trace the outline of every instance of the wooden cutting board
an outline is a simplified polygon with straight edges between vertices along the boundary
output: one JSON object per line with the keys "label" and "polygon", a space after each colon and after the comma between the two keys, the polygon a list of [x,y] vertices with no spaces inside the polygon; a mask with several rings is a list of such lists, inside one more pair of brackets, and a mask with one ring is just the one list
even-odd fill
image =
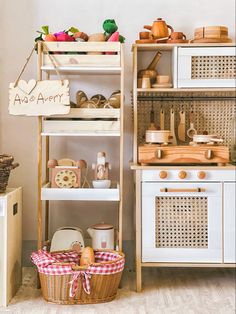
{"label": "wooden cutting board", "polygon": [[208,38],[228,38],[228,28],[224,26],[205,26],[207,27],[202,27],[195,29],[194,33],[194,37],[195,39]]}
{"label": "wooden cutting board", "polygon": [[191,43],[232,43],[232,39],[228,38],[200,38],[202,39],[197,39],[191,40]]}

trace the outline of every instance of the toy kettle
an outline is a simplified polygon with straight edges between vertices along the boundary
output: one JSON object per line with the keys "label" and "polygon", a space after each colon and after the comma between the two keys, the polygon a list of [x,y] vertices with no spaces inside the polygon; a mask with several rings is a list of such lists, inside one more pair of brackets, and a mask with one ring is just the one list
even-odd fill
{"label": "toy kettle", "polygon": [[92,239],[92,245],[93,249],[110,249],[114,250],[114,227],[111,225],[103,222],[95,225],[94,225],[87,229],[87,231],[91,237]]}
{"label": "toy kettle", "polygon": [[151,32],[151,37],[152,35],[153,39],[157,39],[166,38],[170,36],[168,28],[169,30],[170,28],[171,33],[174,31],[172,27],[171,26],[166,24],[166,22],[160,18],[159,18],[155,21],[154,21],[152,26],[146,25],[144,25],[144,28],[150,30]]}

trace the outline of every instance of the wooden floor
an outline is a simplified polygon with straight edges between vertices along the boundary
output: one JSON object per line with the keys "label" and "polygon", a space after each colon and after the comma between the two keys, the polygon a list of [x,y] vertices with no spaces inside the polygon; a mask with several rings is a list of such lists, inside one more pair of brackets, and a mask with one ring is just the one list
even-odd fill
{"label": "wooden floor", "polygon": [[65,306],[46,303],[42,298],[40,290],[36,290],[36,276],[33,268],[25,268],[24,274],[23,284],[18,293],[7,308],[0,307],[0,313],[19,314],[68,314],[72,313],[85,314],[159,314],[203,314],[207,313],[222,314],[235,314],[235,269],[167,269],[148,268],[143,270],[143,281],[144,285],[142,293],[135,293],[134,272],[125,271],[123,279],[122,289],[119,289],[116,300],[106,304]]}

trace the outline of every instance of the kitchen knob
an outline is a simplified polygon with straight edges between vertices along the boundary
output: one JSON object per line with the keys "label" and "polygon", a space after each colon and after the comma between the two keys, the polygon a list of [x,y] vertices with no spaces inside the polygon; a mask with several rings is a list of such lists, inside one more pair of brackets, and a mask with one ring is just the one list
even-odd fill
{"label": "kitchen knob", "polygon": [[178,175],[180,179],[185,179],[187,175],[186,171],[180,171]]}
{"label": "kitchen knob", "polygon": [[197,174],[198,178],[200,179],[204,179],[206,177],[206,173],[203,171],[199,171]]}
{"label": "kitchen knob", "polygon": [[155,154],[156,158],[158,159],[162,159],[163,155],[163,151],[160,149],[158,149]]}
{"label": "kitchen knob", "polygon": [[163,179],[167,178],[167,172],[165,171],[160,171],[159,176],[162,180]]}
{"label": "kitchen knob", "polygon": [[209,160],[213,158],[214,156],[213,151],[210,149],[208,149],[205,153],[205,158]]}

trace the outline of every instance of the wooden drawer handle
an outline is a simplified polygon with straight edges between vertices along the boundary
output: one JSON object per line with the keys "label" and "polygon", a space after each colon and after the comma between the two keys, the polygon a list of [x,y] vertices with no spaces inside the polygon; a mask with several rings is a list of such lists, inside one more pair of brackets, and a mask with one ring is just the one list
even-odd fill
{"label": "wooden drawer handle", "polygon": [[168,188],[164,188],[159,190],[161,191],[159,192],[192,192],[190,193],[195,192],[205,192],[206,190],[202,188],[198,188],[186,189],[174,189]]}
{"label": "wooden drawer handle", "polygon": [[205,153],[205,158],[209,160],[212,159],[213,159],[214,155],[213,151],[210,149],[208,149]]}
{"label": "wooden drawer handle", "polygon": [[158,149],[155,153],[155,157],[158,159],[162,159],[163,157],[163,151],[160,149]]}

